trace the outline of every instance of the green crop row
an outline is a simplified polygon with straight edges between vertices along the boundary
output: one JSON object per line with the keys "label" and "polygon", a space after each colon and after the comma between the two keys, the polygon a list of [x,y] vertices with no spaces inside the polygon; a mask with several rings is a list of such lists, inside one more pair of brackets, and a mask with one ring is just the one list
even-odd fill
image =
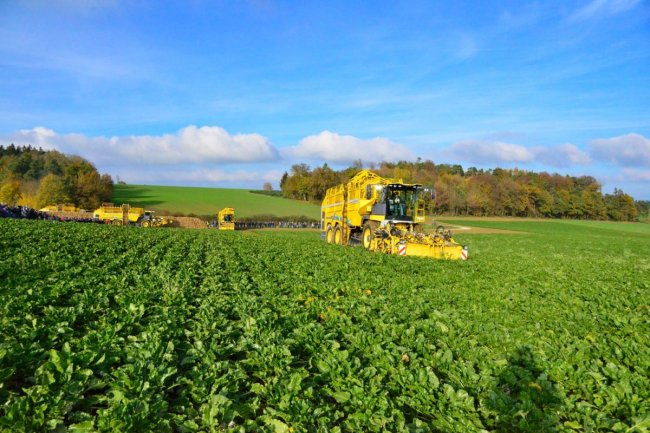
{"label": "green crop row", "polygon": [[647,235],[599,231],[571,230],[571,226],[521,235],[472,235],[460,240],[471,245],[469,262],[448,262],[368,253],[364,250],[325,244],[315,233],[185,231],[160,229],[142,230],[118,227],[0,219],[0,431],[198,432],[475,431],[601,431],[644,432],[650,428],[650,239]]}

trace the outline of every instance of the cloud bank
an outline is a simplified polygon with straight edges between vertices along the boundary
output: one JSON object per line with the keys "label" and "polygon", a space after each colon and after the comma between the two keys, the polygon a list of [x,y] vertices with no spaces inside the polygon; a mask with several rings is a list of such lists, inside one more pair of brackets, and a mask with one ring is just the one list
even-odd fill
{"label": "cloud bank", "polygon": [[220,169],[206,168],[194,168],[190,167],[185,169],[178,169],[159,171],[155,170],[138,170],[130,169],[122,170],[119,175],[121,179],[131,183],[139,183],[148,184],[152,179],[167,184],[193,184],[216,183],[249,183],[276,182],[282,177],[282,172],[278,170],[260,171],[244,170],[228,171]]}
{"label": "cloud bank", "polygon": [[507,163],[515,162],[522,163],[528,163],[534,159],[533,153],[525,147],[520,145],[498,141],[491,141],[469,140],[454,143],[451,148],[452,154],[460,159],[476,163],[504,162]]}
{"label": "cloud bank", "polygon": [[393,142],[386,138],[378,137],[366,140],[350,135],[342,135],[328,131],[324,131],[319,134],[306,137],[301,140],[298,145],[284,149],[283,154],[286,158],[304,160],[321,160],[334,163],[350,163],[359,159],[363,161],[394,161],[399,159],[406,160],[414,159],[413,153],[405,146]]}
{"label": "cloud bank", "polygon": [[[82,156],[100,168],[133,183],[197,184],[277,182],[287,165],[294,162],[326,162],[334,164],[350,164],[359,159],[365,162],[415,160],[414,153],[406,146],[383,137],[367,139],[325,131],[305,137],[295,145],[278,149],[265,137],[259,134],[232,134],[218,126],[199,126],[189,125],[172,134],[95,137],[76,133],[60,134],[44,126],[21,130],[0,138],[0,144],[30,145]],[[582,149],[570,142],[548,147],[523,145],[511,142],[512,137],[458,141],[438,151],[447,156],[449,162],[486,166],[511,165],[562,168],[591,165],[597,170],[607,167],[616,169],[616,182],[650,183],[650,140],[637,132],[623,135],[592,140]]]}
{"label": "cloud bank", "polygon": [[548,148],[537,147],[532,150],[535,155],[538,162],[555,167],[568,167],[576,165],[590,165],[593,161],[591,156],[573,144],[569,143],[563,144]]}
{"label": "cloud bank", "polygon": [[18,131],[7,139],[17,145],[25,145],[29,144],[46,149],[55,149],[65,153],[77,154],[94,162],[111,164],[122,163],[140,164],[171,165],[187,163],[211,163],[216,164],[265,162],[279,159],[279,152],[266,138],[258,134],[230,134],[221,127],[211,126],[198,127],[191,124],[174,134],[154,135],[99,137],[91,137],[81,134],[58,134],[53,130],[42,127]]}
{"label": "cloud bank", "polygon": [[574,145],[569,143],[548,148],[542,147],[529,148],[518,144],[489,140],[469,140],[454,143],[451,147],[451,155],[462,160],[478,164],[511,163],[540,163],[556,167],[567,167],[573,165],[585,165],[591,163],[591,157]]}
{"label": "cloud bank", "polygon": [[610,138],[598,139],[591,141],[588,148],[592,155],[597,159],[626,167],[650,167],[650,139],[635,133],[632,133]]}

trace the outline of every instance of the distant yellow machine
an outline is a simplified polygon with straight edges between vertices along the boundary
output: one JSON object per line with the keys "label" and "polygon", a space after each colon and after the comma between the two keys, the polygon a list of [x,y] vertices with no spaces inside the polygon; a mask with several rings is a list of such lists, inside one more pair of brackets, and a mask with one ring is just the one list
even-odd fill
{"label": "distant yellow machine", "polygon": [[218,212],[217,217],[218,230],[235,230],[235,213],[233,208],[224,208]]}
{"label": "distant yellow machine", "polygon": [[343,245],[362,244],[367,250],[393,254],[421,256],[447,260],[467,259],[468,249],[454,241],[451,232],[440,225],[432,234],[423,233],[422,225],[425,221],[424,201],[420,199],[420,195],[427,192],[421,184],[408,184],[399,179],[385,179],[367,170],[363,170],[351,178],[349,182],[328,189],[321,207],[321,225],[322,235],[328,243]]}
{"label": "distant yellow machine", "polygon": [[103,203],[101,207],[97,209],[93,212],[93,219],[100,220],[115,225],[134,225],[144,227],[158,227],[171,225],[172,221],[161,217],[156,217],[154,212],[137,207],[132,207],[128,204],[116,205],[112,203]]}

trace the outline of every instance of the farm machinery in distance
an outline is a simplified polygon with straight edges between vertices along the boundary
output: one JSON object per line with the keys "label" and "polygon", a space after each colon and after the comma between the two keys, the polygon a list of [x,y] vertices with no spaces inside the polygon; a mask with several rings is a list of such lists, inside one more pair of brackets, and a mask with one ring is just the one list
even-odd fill
{"label": "farm machinery in distance", "polygon": [[93,219],[114,225],[131,225],[143,227],[161,227],[173,225],[173,220],[162,217],[156,216],[154,211],[145,210],[144,208],[132,207],[128,204],[117,205],[110,203],[103,203],[100,207],[93,212]]}
{"label": "farm machinery in distance", "polygon": [[219,211],[217,215],[217,226],[219,230],[235,230],[235,213],[233,208],[228,207]]}

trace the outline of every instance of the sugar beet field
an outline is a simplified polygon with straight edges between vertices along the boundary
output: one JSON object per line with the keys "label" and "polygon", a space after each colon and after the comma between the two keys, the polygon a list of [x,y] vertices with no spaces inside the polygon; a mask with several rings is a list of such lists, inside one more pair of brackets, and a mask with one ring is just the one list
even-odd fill
{"label": "sugar beet field", "polygon": [[446,262],[410,257],[388,256],[323,243],[317,233],[268,231],[230,232],[132,228],[0,219],[0,431],[107,432],[338,432],[388,431],[437,432],[597,431],[642,432],[650,430],[650,225],[561,222],[478,222],[487,227],[509,229],[526,233],[457,235],[458,240],[471,246],[469,262]]}

